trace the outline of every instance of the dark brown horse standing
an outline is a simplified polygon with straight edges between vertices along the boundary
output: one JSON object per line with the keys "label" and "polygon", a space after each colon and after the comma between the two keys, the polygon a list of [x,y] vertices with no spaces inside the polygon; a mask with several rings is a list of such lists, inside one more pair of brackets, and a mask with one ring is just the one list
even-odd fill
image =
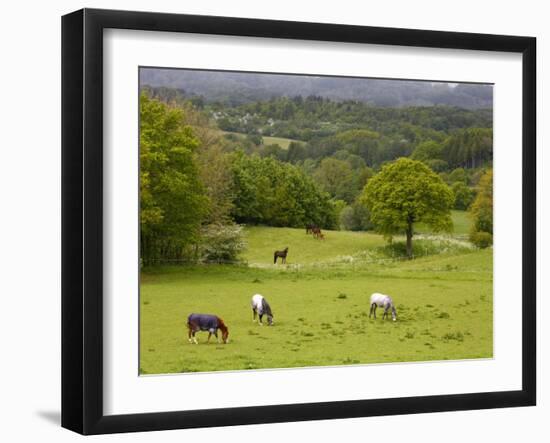
{"label": "dark brown horse standing", "polygon": [[280,251],[275,251],[274,254],[274,264],[276,264],[279,257],[281,258],[281,262],[284,264],[286,264],[286,259],[288,252],[288,248],[287,246],[284,250]]}

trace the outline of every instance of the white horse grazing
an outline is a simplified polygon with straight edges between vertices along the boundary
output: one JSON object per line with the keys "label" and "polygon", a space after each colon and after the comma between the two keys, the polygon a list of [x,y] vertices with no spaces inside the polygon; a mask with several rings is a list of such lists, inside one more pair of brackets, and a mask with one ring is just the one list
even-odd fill
{"label": "white horse grazing", "polygon": [[396,321],[397,317],[396,310],[391,297],[390,296],[378,293],[372,293],[370,300],[370,310],[369,319],[373,313],[376,320],[376,311],[377,307],[383,307],[384,309],[383,320],[387,317],[389,311],[391,308],[391,312],[393,321]]}
{"label": "white horse grazing", "polygon": [[268,325],[272,326],[273,322],[273,315],[270,307],[266,300],[261,294],[256,294],[252,297],[251,304],[253,312],[253,321],[256,322],[256,314],[258,314],[259,320],[259,324],[263,326],[262,319],[263,315],[267,315],[268,321]]}

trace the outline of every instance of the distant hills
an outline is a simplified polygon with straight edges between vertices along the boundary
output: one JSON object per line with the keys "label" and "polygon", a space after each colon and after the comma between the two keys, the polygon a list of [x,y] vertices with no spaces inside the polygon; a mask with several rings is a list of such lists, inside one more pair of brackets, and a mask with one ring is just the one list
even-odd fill
{"label": "distant hills", "polygon": [[371,103],[378,106],[391,107],[447,105],[469,109],[492,108],[493,98],[493,86],[486,84],[449,83],[424,81],[396,80],[340,77],[327,77],[279,74],[264,74],[218,71],[202,71],[175,69],[140,68],[140,82],[142,86],[165,87],[183,90],[187,95],[201,95],[208,101],[218,101],[226,104],[235,105],[282,96],[320,96],[334,100],[354,100]]}

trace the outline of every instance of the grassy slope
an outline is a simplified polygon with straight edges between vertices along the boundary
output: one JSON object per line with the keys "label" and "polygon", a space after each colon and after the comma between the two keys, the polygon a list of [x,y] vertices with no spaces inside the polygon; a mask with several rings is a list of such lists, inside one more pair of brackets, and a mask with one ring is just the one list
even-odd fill
{"label": "grassy slope", "polygon": [[[426,257],[409,262],[377,263],[331,267],[326,265],[336,255],[365,247],[377,246],[382,240],[376,235],[329,231],[326,242],[315,240],[300,230],[269,228],[251,228],[248,235],[249,247],[247,258],[253,266],[166,267],[143,273],[141,289],[141,372],[156,373],[329,365],[401,361],[435,360],[492,357],[492,249],[461,254]],[[205,344],[206,333],[199,334],[200,346],[187,344],[186,317],[191,312],[214,313],[224,318],[230,329],[229,345]],[[385,292],[393,296],[398,308],[399,322],[368,319],[368,298],[371,292]],[[276,324],[272,328],[251,323],[250,296],[258,292],[266,296],[273,308]],[[272,265],[272,246],[288,246],[275,241],[282,238],[289,241],[289,263],[301,263],[303,267]]]}
{"label": "grassy slope", "polygon": [[366,249],[384,245],[383,237],[370,233],[358,233],[346,231],[323,231],[326,240],[316,240],[310,235],[305,235],[305,229],[280,228],[248,227],[246,231],[246,238],[249,246],[243,257],[250,265],[263,266],[273,264],[273,253],[275,249],[283,249],[288,246],[289,250],[287,258],[287,264],[309,264],[329,261],[343,255],[352,255]]}

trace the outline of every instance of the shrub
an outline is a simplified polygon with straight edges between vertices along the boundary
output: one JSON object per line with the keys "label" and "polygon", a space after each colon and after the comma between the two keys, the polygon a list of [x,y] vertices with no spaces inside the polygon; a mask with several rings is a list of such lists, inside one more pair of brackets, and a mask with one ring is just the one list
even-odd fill
{"label": "shrub", "polygon": [[[413,256],[417,257],[434,255],[446,253],[452,254],[463,253],[470,251],[473,249],[468,243],[444,238],[433,238],[431,239],[418,239],[413,245]],[[404,241],[393,241],[392,243],[381,247],[377,247],[377,251],[384,257],[393,258],[403,258],[407,257],[406,244]]]}
{"label": "shrub", "polygon": [[246,247],[246,243],[244,240],[241,225],[233,224],[224,225],[218,224],[213,224],[203,227],[202,231],[200,247],[200,259],[202,262],[213,263],[233,262],[238,261],[238,256]]}
{"label": "shrub", "polygon": [[470,241],[479,248],[486,248],[492,245],[493,241],[493,237],[490,233],[482,231],[475,231],[470,234]]}

